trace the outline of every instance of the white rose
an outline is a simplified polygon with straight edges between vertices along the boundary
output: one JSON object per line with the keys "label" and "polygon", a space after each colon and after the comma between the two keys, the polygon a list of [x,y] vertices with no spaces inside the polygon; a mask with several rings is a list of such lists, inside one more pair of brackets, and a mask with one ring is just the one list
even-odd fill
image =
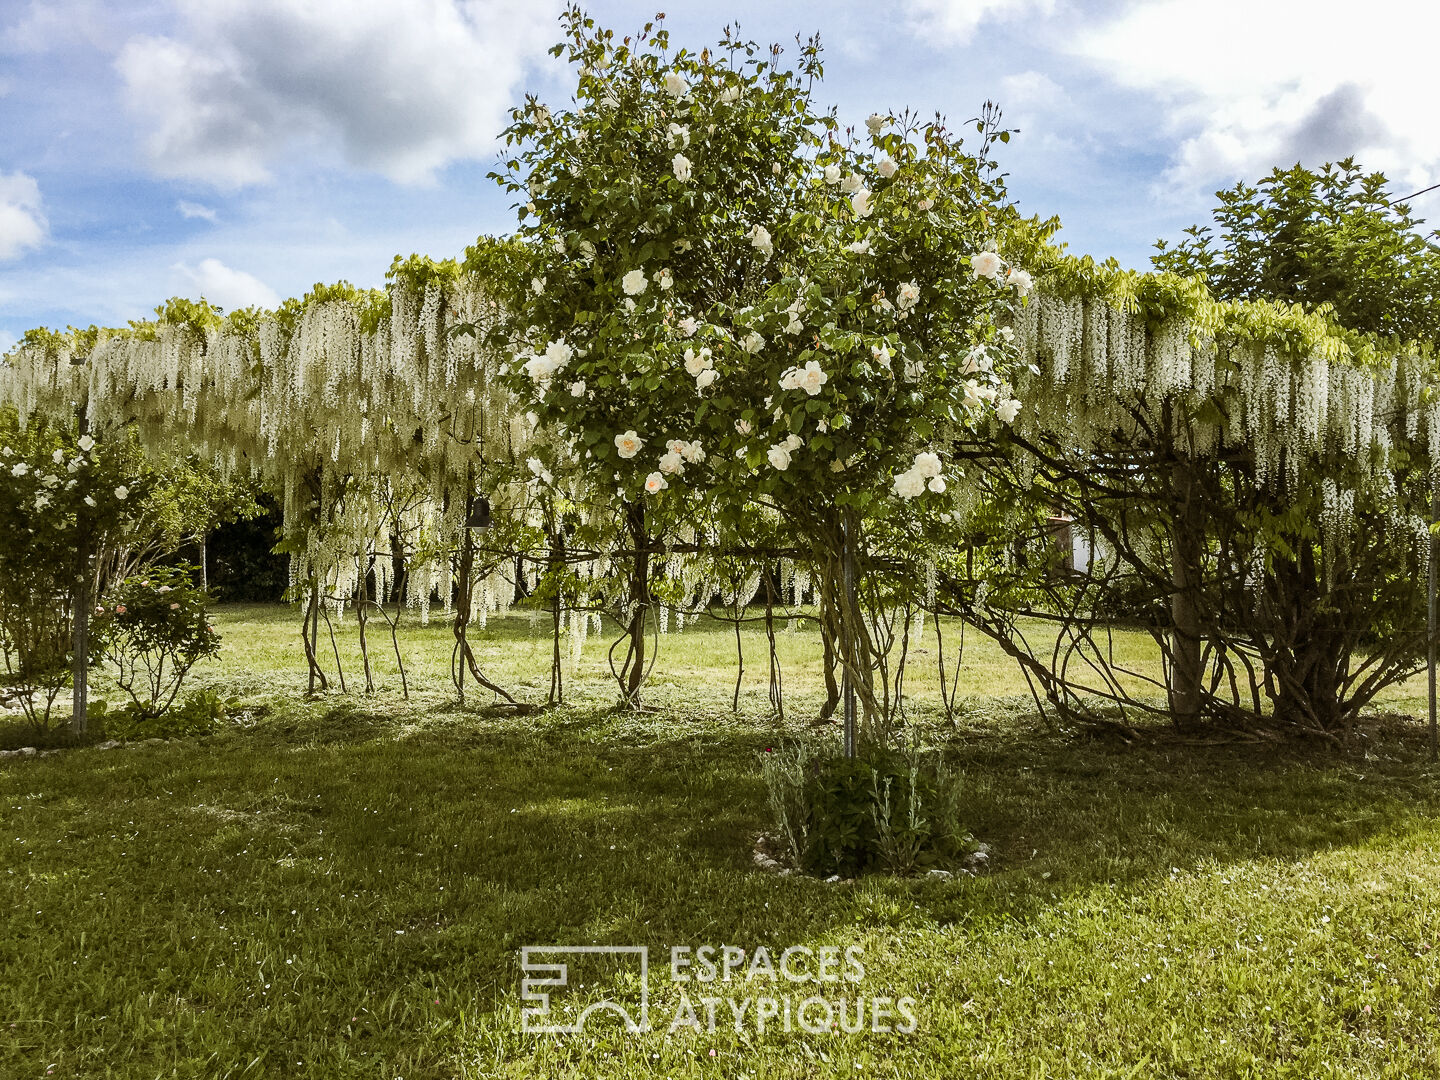
{"label": "white rose", "polygon": [[897,290],[896,305],[899,310],[904,311],[914,307],[920,297],[920,288],[916,282],[906,282],[899,285]]}
{"label": "white rose", "polygon": [[855,242],[847,245],[847,251],[854,254],[867,254],[871,248],[871,242],[868,238],[864,240]]}
{"label": "white rose", "polygon": [[84,499],[84,503],[88,506],[92,508],[96,506],[96,502],[92,496],[87,495]]}
{"label": "white rose", "polygon": [[1027,296],[1033,287],[1033,280],[1030,274],[1026,271],[1011,268],[1007,276],[1007,282],[1015,286],[1020,296]]}
{"label": "white rose", "polygon": [[656,282],[662,290],[669,290],[673,285],[673,278],[669,268],[664,268],[655,275]]}
{"label": "white rose", "polygon": [[782,471],[787,470],[791,462],[791,453],[785,446],[776,444],[770,447],[767,453],[768,462],[777,470]]}
{"label": "white rose", "polygon": [[810,396],[815,396],[819,394],[823,386],[828,380],[828,375],[821,368],[817,360],[809,360],[800,374],[799,385]]}
{"label": "white rose", "polygon": [[863,188],[852,196],[851,201],[852,207],[857,216],[864,218],[868,217],[874,211],[870,201],[873,194],[868,189]]}
{"label": "white rose", "polygon": [[765,339],[757,332],[752,331],[743,337],[740,343],[742,349],[746,352],[753,355],[759,352],[765,346]]}
{"label": "white rose", "polygon": [[863,179],[859,173],[852,171],[846,175],[841,185],[842,192],[848,195],[852,195],[857,192],[864,186]]}
{"label": "white rose", "polygon": [[672,149],[687,148],[690,143],[690,131],[688,127],[673,122],[668,125],[666,139],[667,147]]}
{"label": "white rose", "polygon": [[90,435],[86,434],[79,439],[78,443],[79,449],[83,452],[89,452],[95,445],[95,441]]}
{"label": "white rose", "polygon": [[877,166],[877,170],[882,177],[888,179],[894,175],[898,167],[892,159],[886,157],[879,162]]}
{"label": "white rose", "polygon": [[545,280],[535,276],[531,281],[531,288],[533,293],[538,296],[543,295],[545,284]]}
{"label": "white rose", "polygon": [[1017,399],[1008,399],[999,403],[996,408],[997,417],[1004,423],[1013,423],[1023,404]]}
{"label": "white rose", "polygon": [[748,437],[753,431],[753,426],[750,421],[743,419],[737,419],[734,425],[737,433],[744,437]]}
{"label": "white rose", "polygon": [[798,449],[804,445],[802,438],[796,434],[792,433],[785,438],[783,445],[785,449],[792,452]]}
{"label": "white rose", "polygon": [[578,398],[584,396],[586,389],[586,382],[583,380],[576,380],[569,385],[569,391],[572,396]]}
{"label": "white rose", "polygon": [[643,270],[637,268],[626,273],[622,279],[622,288],[628,296],[636,296],[644,293],[649,283]]}
{"label": "white rose", "polygon": [[683,473],[684,463],[680,454],[672,450],[660,458],[659,467],[661,473],[671,475]]}
{"label": "white rose", "polygon": [[894,494],[903,499],[912,499],[922,494],[925,489],[925,479],[912,469],[899,474],[894,478],[892,488]]}
{"label": "white rose", "polygon": [[937,494],[942,493],[946,490],[946,483],[943,477],[937,475],[928,479],[927,486],[930,491]]}
{"label": "white rose", "polygon": [[762,225],[755,225],[750,232],[751,246],[760,251],[768,257],[773,251],[773,242],[770,232]]}
{"label": "white rose", "polygon": [[839,164],[830,164],[825,167],[823,171],[823,176],[824,180],[827,184],[834,185],[840,182],[842,173]]}
{"label": "white rose", "polygon": [[971,257],[972,272],[975,278],[983,278],[995,279],[1004,263],[994,251],[983,251]]}
{"label": "white rose", "polygon": [[872,135],[877,135],[886,125],[886,118],[880,114],[876,113],[871,113],[866,121],[867,128]]}
{"label": "white rose", "polygon": [[939,476],[942,470],[942,464],[938,455],[932,452],[921,452],[916,455],[911,469],[923,478],[929,478]]}
{"label": "white rose", "polygon": [[718,372],[712,368],[707,368],[699,373],[696,377],[697,388],[702,390],[707,388],[713,384],[718,378]]}
{"label": "white rose", "polygon": [[693,377],[697,377],[705,370],[714,366],[710,348],[703,348],[698,351],[688,348],[684,355],[684,362],[687,373]]}
{"label": "white rose", "polygon": [[121,485],[114,490],[114,494],[117,499],[124,502],[128,497],[129,493],[129,489],[125,485]]}
{"label": "white rose", "polygon": [[676,72],[667,72],[664,78],[664,89],[672,97],[678,99],[682,98],[689,92],[689,84],[683,76]]}
{"label": "white rose", "polygon": [[691,163],[685,155],[677,153],[672,160],[672,167],[676,178],[681,182],[687,182],[691,179],[692,173],[692,168]]}
{"label": "white rose", "polygon": [[926,197],[917,201],[916,206],[919,211],[926,212],[932,209],[935,202],[933,198]]}
{"label": "white rose", "polygon": [[724,89],[718,97],[721,102],[729,104],[739,100],[741,92],[739,87],[732,85]]}
{"label": "white rose", "polygon": [[52,461],[56,464],[60,464],[64,462],[65,458],[65,454],[63,450],[56,449],[52,455]]}
{"label": "white rose", "polygon": [[906,360],[904,367],[904,379],[908,382],[915,383],[923,376],[926,369],[922,361],[914,360]]}
{"label": "white rose", "polygon": [[693,336],[698,328],[698,321],[692,316],[687,316],[679,321],[678,326],[684,337],[688,338]]}
{"label": "white rose", "polygon": [[623,459],[629,459],[635,457],[644,445],[644,440],[639,438],[635,430],[631,429],[614,437],[614,442],[619,456]]}
{"label": "white rose", "polygon": [[23,461],[17,463],[12,467],[11,471],[12,477],[22,477],[29,472],[29,465]]}
{"label": "white rose", "polygon": [[992,367],[992,362],[983,345],[977,345],[970,350],[962,367],[962,374],[971,375],[983,371],[989,371]]}
{"label": "white rose", "polygon": [[652,472],[647,478],[645,482],[645,491],[650,494],[655,494],[669,487],[667,480],[660,472]]}
{"label": "white rose", "polygon": [[679,452],[686,461],[693,463],[699,463],[704,461],[706,456],[705,452],[698,441],[693,441],[682,444]]}

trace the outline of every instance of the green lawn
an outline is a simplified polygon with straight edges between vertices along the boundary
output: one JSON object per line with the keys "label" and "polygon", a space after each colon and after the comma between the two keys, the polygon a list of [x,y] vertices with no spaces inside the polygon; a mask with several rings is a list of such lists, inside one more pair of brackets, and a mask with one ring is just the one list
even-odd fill
{"label": "green lawn", "polygon": [[[992,870],[977,877],[828,883],[755,871],[749,847],[768,819],[756,761],[769,745],[808,731],[818,689],[818,646],[806,629],[780,635],[789,720],[768,718],[763,635],[748,631],[740,713],[730,714],[734,642],[723,626],[666,637],[647,714],[610,712],[601,641],[593,638],[567,708],[524,717],[455,707],[448,691],[449,629],[442,623],[403,632],[413,700],[400,699],[393,659],[378,658],[384,689],[374,697],[333,694],[305,703],[297,619],[278,608],[221,609],[225,652],[198,677],[246,698],[244,721],[205,739],[0,761],[0,1077],[784,1077],[1420,1077],[1440,1074],[1440,993],[1432,951],[1440,939],[1440,773],[1426,764],[1422,729],[1396,720],[1373,724],[1346,755],[1292,747],[1180,746],[1160,737],[1133,748],[1038,726],[1005,660],[969,636],[962,715],[949,725],[933,705],[933,650],[911,680],[920,738],[945,747],[966,776],[971,829],[994,848]],[[715,1033],[665,1032],[679,998],[665,964],[670,945],[862,946],[865,980],[829,993],[917,998],[914,1034],[760,1032],[748,1013],[738,1034],[723,1005]],[[650,946],[651,1034],[627,1035],[608,1020],[573,1037],[521,1032],[520,946],[592,943]],[[548,638],[517,614],[478,634],[491,674],[537,702],[547,689]],[[579,993],[635,995],[633,977],[603,974]],[[738,1001],[791,989],[741,981],[714,991]],[[1415,711],[1413,686],[1385,706]],[[1154,662],[1139,638],[1125,644],[1138,662]],[[359,669],[341,646],[353,692]]]}

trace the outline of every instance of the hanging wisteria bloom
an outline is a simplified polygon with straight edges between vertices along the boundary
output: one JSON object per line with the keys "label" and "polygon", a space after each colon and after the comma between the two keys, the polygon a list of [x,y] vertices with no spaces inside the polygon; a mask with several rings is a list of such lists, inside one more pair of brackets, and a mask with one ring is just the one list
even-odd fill
{"label": "hanging wisteria bloom", "polygon": [[635,457],[644,445],[644,440],[639,437],[633,428],[614,437],[614,442],[619,456],[623,459],[629,459]]}

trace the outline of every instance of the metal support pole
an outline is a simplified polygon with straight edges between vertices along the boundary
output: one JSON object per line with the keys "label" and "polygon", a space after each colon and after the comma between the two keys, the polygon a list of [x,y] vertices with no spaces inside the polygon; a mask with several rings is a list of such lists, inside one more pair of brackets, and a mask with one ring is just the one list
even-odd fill
{"label": "metal support pole", "polygon": [[[1440,761],[1440,730],[1437,726],[1437,562],[1440,558],[1440,537],[1432,531],[1430,536],[1427,583],[1427,647],[1428,669],[1428,700],[1430,759],[1432,763]],[[1431,507],[1432,522],[1440,522],[1440,476],[1432,476]]]}
{"label": "metal support pole", "polygon": [[[855,640],[857,628],[851,625],[844,627],[840,644],[842,649],[842,692],[844,715],[844,753],[847,759],[857,757],[857,712],[856,697],[851,671],[856,659]],[[845,605],[844,620],[851,620],[858,607],[856,600],[855,541],[853,511],[846,509],[842,534],[842,581]]]}

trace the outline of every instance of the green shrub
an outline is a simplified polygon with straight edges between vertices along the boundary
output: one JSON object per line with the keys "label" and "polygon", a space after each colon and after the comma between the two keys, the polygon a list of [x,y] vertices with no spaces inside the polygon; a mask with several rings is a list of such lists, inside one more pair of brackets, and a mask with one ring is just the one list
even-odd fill
{"label": "green shrub", "polygon": [[137,715],[152,718],[164,715],[178,694],[187,674],[197,661],[219,651],[220,638],[208,621],[206,592],[194,586],[186,568],[155,567],[141,575],[125,579],[97,609],[93,630],[103,645],[105,657],[114,666],[116,683],[130,696]]}
{"label": "green shrub", "polygon": [[160,715],[149,715],[132,702],[102,714],[104,731],[107,738],[123,741],[130,741],[148,738],[180,738],[210,733],[217,725],[226,720],[239,705],[238,699],[223,698],[213,688],[188,693],[181,703],[172,705]]}
{"label": "green shrub", "polygon": [[763,770],[779,836],[795,866],[815,873],[852,875],[879,869],[903,874],[959,860],[969,850],[972,838],[961,823],[961,789],[959,776],[948,769],[938,755],[875,750],[854,759],[820,753],[805,744],[764,754]]}

